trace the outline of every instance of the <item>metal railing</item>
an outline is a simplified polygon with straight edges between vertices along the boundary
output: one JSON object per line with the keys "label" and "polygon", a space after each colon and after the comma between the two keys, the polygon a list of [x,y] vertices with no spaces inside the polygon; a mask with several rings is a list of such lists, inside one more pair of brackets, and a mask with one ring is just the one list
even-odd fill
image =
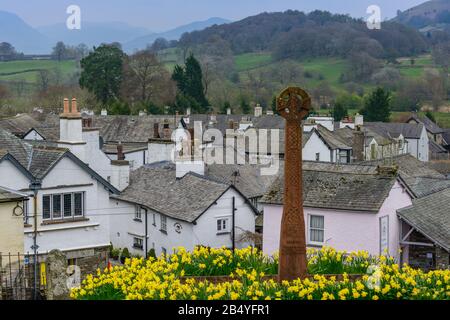
{"label": "metal railing", "polygon": [[[33,300],[35,296],[34,273],[34,255],[29,253],[25,254],[17,253],[0,253],[0,300]],[[46,282],[45,267],[41,266],[40,256],[36,256],[36,260],[38,268],[38,273],[39,277],[37,280],[37,293],[36,295],[38,299],[45,299],[45,288]]]}

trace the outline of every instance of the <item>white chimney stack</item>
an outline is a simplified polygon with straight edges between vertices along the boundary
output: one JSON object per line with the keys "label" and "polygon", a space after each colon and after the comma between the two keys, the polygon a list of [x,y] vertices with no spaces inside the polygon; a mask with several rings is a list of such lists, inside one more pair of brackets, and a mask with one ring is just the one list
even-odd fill
{"label": "white chimney stack", "polygon": [[102,109],[101,112],[101,116],[107,116],[108,114],[107,110],[106,109]]}
{"label": "white chimney stack", "polygon": [[60,113],[60,135],[58,143],[58,147],[67,148],[74,154],[83,161],[85,161],[85,147],[86,143],[83,139],[82,118],[81,114],[78,110],[76,98],[72,98],[71,108],[69,104],[70,102],[68,98],[65,98],[63,106],[64,106],[62,115]]}
{"label": "white chimney stack", "polygon": [[261,106],[259,105],[261,104],[257,104],[257,105],[254,110],[254,113],[255,117],[261,117],[263,113],[263,110]]}
{"label": "white chimney stack", "polygon": [[364,116],[359,114],[356,114],[355,117],[354,124],[355,122],[355,127],[362,126],[364,125]]}

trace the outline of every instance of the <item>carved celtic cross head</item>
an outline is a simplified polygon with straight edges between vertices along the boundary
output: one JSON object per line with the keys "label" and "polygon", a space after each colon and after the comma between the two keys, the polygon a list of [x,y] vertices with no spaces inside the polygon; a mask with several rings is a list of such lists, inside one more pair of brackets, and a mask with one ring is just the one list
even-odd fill
{"label": "carved celtic cross head", "polygon": [[296,87],[290,87],[282,91],[277,100],[277,110],[284,119],[289,120],[296,120],[301,121],[304,117],[308,115],[311,108],[311,99],[306,91],[300,88]]}

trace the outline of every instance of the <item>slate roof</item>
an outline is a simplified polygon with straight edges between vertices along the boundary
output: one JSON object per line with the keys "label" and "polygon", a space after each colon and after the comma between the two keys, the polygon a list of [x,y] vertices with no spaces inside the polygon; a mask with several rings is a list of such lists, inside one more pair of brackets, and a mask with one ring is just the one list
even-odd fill
{"label": "slate roof", "polygon": [[351,150],[352,148],[352,143],[348,144],[348,140],[341,137],[340,134],[330,131],[322,125],[318,124],[317,129],[315,128],[312,130],[314,131],[318,133],[318,134],[332,150],[340,149],[343,150]]}
{"label": "slate roof", "polygon": [[398,138],[401,133],[405,138],[414,139],[419,139],[421,135],[423,128],[423,124],[399,123],[370,122],[365,122],[364,126],[378,134],[386,138]]}
{"label": "slate roof", "polygon": [[428,162],[423,162],[415,158],[409,154],[405,154],[396,156],[384,159],[365,161],[362,162],[359,164],[376,166],[379,165],[396,165],[399,167],[399,171],[400,175],[404,178],[409,177],[419,177],[440,178],[444,178],[444,175],[443,175],[431,167]]}
{"label": "slate roof", "polygon": [[443,147],[432,140],[430,138],[429,143],[429,152],[432,153],[436,154],[437,153],[447,153],[448,151]]}
{"label": "slate roof", "polygon": [[412,206],[398,210],[397,212],[400,218],[404,220],[409,224],[438,245],[450,252],[450,188],[440,191],[419,199],[414,199]]}
{"label": "slate roof", "polygon": [[146,115],[142,116],[92,116],[92,126],[100,128],[100,135],[105,142],[139,142],[146,143],[149,139],[154,138],[154,124],[159,123],[159,133],[162,137],[162,129],[165,122],[168,123],[171,129],[175,129],[178,125],[179,117],[175,120],[175,116],[165,115],[160,116],[150,115]]}
{"label": "slate roof", "polygon": [[43,146],[38,146],[30,144],[20,139],[8,132],[0,129],[0,146],[15,158],[22,166],[24,168],[31,173],[34,177],[39,179],[45,176],[49,170],[53,167],[56,162],[63,157],[68,150],[67,149]]}
{"label": "slate roof", "polygon": [[0,203],[5,202],[16,201],[24,199],[28,198],[27,197],[27,195],[23,193],[17,192],[19,191],[12,190],[8,188],[0,186]]}
{"label": "slate roof", "polygon": [[40,122],[35,119],[31,116],[27,114],[21,114],[11,117],[0,119],[0,129],[3,129],[19,137],[21,137],[26,133],[32,128],[40,125]]}
{"label": "slate roof", "polygon": [[437,160],[435,161],[431,161],[429,162],[429,166],[433,169],[446,176],[449,175],[450,175],[450,160]]}
{"label": "slate roof", "polygon": [[445,189],[450,187],[450,179],[442,178],[417,177],[416,177],[408,177],[404,179],[404,181],[408,187],[414,194],[416,198],[420,198]]}
{"label": "slate roof", "polygon": [[[387,197],[395,182],[395,176],[383,176],[375,174],[361,173],[349,173],[353,165],[348,169],[341,170],[337,167],[330,166],[328,171],[323,171],[319,168],[314,169],[312,164],[308,167],[304,167],[303,176],[303,203],[305,207],[358,211],[378,212]],[[281,173],[278,177],[269,191],[262,198],[261,203],[283,205],[284,183],[284,173]],[[322,162],[321,167],[326,166]],[[346,167],[346,165],[342,165],[338,167]]]}
{"label": "slate roof", "polygon": [[427,131],[433,134],[437,134],[442,133],[445,131],[437,125],[437,124],[427,117],[425,116],[420,116],[416,113],[412,113],[410,117],[406,122],[410,122],[412,120],[416,122],[417,123],[421,123],[425,125]]}
{"label": "slate roof", "polygon": [[[388,145],[392,143],[393,143],[393,139],[387,138],[384,137],[378,134],[369,128],[363,126],[362,129],[364,131],[365,137],[365,146],[369,146],[368,145],[374,138],[378,145]],[[336,135],[348,145],[353,147],[353,140],[354,130],[348,127],[344,127],[344,128],[335,129],[334,133],[332,134]]]}
{"label": "slate roof", "polygon": [[430,163],[420,161],[409,154],[404,154],[387,159],[375,160],[361,162],[360,164],[377,166],[380,165],[394,165],[398,167],[399,176],[412,195],[412,196],[417,198],[429,195],[434,192],[439,191],[450,186],[450,180],[446,179],[445,175],[434,169]]}
{"label": "slate roof", "polygon": [[445,129],[444,133],[443,134],[444,144],[448,146],[450,146],[450,129]]}
{"label": "slate roof", "polygon": [[[252,165],[250,164],[240,165],[214,164],[212,165],[207,165],[205,173],[206,176],[222,182],[226,184],[232,184],[244,195],[248,198],[251,198],[263,196],[271,186],[276,177],[273,175],[261,175],[261,168],[264,166],[258,165]],[[234,172],[238,172],[238,176],[235,176]]]}
{"label": "slate roof", "polygon": [[55,147],[52,142],[42,141],[44,142],[36,141],[30,143],[20,139],[12,134],[0,128],[0,162],[6,157],[11,156],[15,162],[18,162],[19,169],[23,171],[30,179],[43,179],[51,169],[55,166],[58,161],[64,157],[69,157],[83,169],[87,171],[91,176],[102,184],[112,192],[117,194],[119,191],[102,177],[74,155],[67,149]]}
{"label": "slate roof", "polygon": [[[107,116],[95,115],[93,116],[85,116],[82,118],[92,118],[92,128],[99,128],[100,135],[105,142],[135,142],[146,143],[150,139],[154,138],[154,124],[159,123],[159,133],[161,137],[164,123],[168,123],[171,129],[175,129],[181,116],[175,119],[175,115],[146,115],[140,116],[118,115],[109,115]],[[36,125],[32,126],[48,140],[55,140],[59,139],[59,115],[49,114]]]}
{"label": "slate roof", "polygon": [[230,185],[209,179],[193,173],[189,173],[180,179],[176,179],[176,172],[171,165],[166,166],[162,163],[157,166],[145,166],[136,170],[131,173],[129,186],[119,195],[112,198],[142,205],[172,218],[190,222],[192,222],[199,218],[204,212],[230,188]]}

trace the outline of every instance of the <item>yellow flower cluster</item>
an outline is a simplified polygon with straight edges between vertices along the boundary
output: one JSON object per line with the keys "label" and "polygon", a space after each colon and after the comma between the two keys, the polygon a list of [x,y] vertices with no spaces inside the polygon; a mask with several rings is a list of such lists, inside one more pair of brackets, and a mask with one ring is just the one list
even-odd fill
{"label": "yellow flower cluster", "polygon": [[[262,279],[266,274],[276,274],[277,260],[266,256],[254,248],[249,248],[232,251],[225,249],[196,248],[193,252],[188,252],[183,248],[178,248],[172,255],[155,259],[127,259],[124,266],[117,266],[87,277],[80,288],[72,289],[71,296],[75,299],[185,300],[289,300],[294,299],[317,300],[332,300],[425,299],[450,299],[450,270],[444,270],[425,272],[406,266],[400,267],[389,258],[374,258],[363,252],[355,253],[338,252],[330,248],[308,252],[309,266],[325,265],[327,261],[333,265],[340,260],[342,265],[360,263],[374,268],[359,266],[360,270],[370,271],[353,281],[344,271],[342,278],[331,277],[318,274],[305,279],[279,283],[271,279]],[[200,275],[231,275],[232,280],[222,283],[214,283],[182,277]]]}

